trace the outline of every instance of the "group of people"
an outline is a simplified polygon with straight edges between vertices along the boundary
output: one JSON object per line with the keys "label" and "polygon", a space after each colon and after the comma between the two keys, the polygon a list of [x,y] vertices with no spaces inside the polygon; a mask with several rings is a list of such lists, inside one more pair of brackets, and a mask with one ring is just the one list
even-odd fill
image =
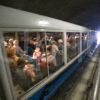
{"label": "group of people", "polygon": [[[51,35],[45,35],[45,36],[39,39],[38,39],[35,37],[29,37],[29,39],[26,44],[26,41],[24,39],[20,41],[21,40],[10,38],[10,36],[8,40],[5,39],[4,44],[10,67],[12,76],[15,77],[16,75],[16,73],[20,68],[21,72],[22,73],[26,75],[33,83],[36,78],[38,73],[39,72],[43,74],[41,71],[41,69],[47,69],[48,66],[50,71],[51,68],[57,68],[58,66],[62,66],[64,63],[64,42],[62,38],[57,38]],[[71,48],[73,47],[73,42],[74,44],[73,38],[71,34],[68,34],[68,36],[66,42],[68,47]],[[79,37],[78,38],[79,40]]]}
{"label": "group of people", "polygon": [[24,52],[23,50],[18,44],[18,40],[10,39],[8,41],[4,41],[5,50],[7,55],[8,61],[10,68],[13,79],[17,77],[19,75],[17,75],[20,69],[22,71],[20,72],[26,75],[26,76],[30,78],[31,81],[33,81],[33,79],[34,79],[36,75],[34,70],[32,66],[27,59],[24,59],[23,56],[25,54],[25,50]]}
{"label": "group of people", "polygon": [[[51,37],[49,40],[45,41],[44,37],[43,39],[42,37],[41,42],[37,42],[39,41],[35,38],[31,37],[31,38],[28,42],[27,48],[28,48],[27,50],[23,49],[20,45],[21,45],[22,41],[19,41],[15,39],[9,37],[9,39],[5,39],[4,43],[5,49],[9,63],[10,68],[12,76],[15,78],[16,76],[17,71],[19,71],[19,69],[29,78],[30,78],[31,81],[34,81],[36,78],[36,74],[37,76],[38,71],[41,71],[41,69],[46,69],[47,66],[54,66],[54,67],[59,65],[57,65],[56,54],[58,53],[62,56],[60,51],[61,49],[61,47],[58,47],[57,41],[56,41]],[[62,39],[59,39],[59,46],[61,46],[61,43],[63,47],[63,43]],[[25,46],[25,43],[24,44]]]}

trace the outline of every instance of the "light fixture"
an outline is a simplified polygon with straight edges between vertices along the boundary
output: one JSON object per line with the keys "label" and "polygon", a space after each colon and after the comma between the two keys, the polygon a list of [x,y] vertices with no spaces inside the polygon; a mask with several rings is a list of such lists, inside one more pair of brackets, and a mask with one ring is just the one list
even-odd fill
{"label": "light fixture", "polygon": [[41,26],[45,26],[49,25],[49,22],[45,20],[42,20],[38,21],[38,24]]}

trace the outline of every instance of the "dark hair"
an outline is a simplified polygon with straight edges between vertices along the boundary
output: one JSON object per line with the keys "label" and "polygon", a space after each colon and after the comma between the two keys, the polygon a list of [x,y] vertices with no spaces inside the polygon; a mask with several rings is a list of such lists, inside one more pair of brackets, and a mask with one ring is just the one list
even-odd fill
{"label": "dark hair", "polygon": [[23,68],[25,65],[25,60],[23,58],[19,58],[17,62],[17,64],[19,68]]}
{"label": "dark hair", "polygon": [[68,38],[72,35],[70,34],[66,35],[68,36]]}
{"label": "dark hair", "polygon": [[52,49],[52,47],[50,46],[46,49],[50,52]]}

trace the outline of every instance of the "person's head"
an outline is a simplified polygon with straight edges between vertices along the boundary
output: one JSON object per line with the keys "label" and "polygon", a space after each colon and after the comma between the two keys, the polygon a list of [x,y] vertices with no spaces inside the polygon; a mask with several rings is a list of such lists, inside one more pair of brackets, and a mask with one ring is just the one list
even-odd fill
{"label": "person's head", "polygon": [[13,39],[9,39],[8,44],[10,47],[13,46],[13,42],[14,40]]}
{"label": "person's head", "polygon": [[18,45],[18,41],[16,40],[14,40],[13,43],[14,45]]}
{"label": "person's head", "polygon": [[58,41],[59,44],[62,44],[63,42],[62,38],[61,40],[60,38]]}
{"label": "person's head", "polygon": [[75,39],[79,39],[80,35],[79,37],[79,34],[76,34],[75,37]]}
{"label": "person's head", "polygon": [[39,52],[40,50],[40,48],[38,47],[36,47],[35,52]]}

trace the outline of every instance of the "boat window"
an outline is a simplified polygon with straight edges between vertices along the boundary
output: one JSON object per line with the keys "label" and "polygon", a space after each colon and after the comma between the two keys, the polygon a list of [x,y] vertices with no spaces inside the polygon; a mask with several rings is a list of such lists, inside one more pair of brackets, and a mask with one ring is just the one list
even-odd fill
{"label": "boat window", "polygon": [[63,37],[63,33],[61,32],[31,32],[17,31],[15,32],[3,32],[4,40],[4,45],[7,57],[9,64],[9,66],[13,82],[17,98],[18,97],[19,97],[39,82],[46,77],[47,77],[59,69],[64,63],[64,52]]}
{"label": "boat window", "polygon": [[63,33],[61,32],[47,32],[46,35],[46,42],[47,56],[47,66],[49,67],[50,73],[52,73],[59,69],[60,67],[61,69],[61,67],[64,63],[64,46],[63,37]]}
{"label": "boat window", "polygon": [[[45,77],[47,76],[47,68],[46,63],[44,68],[42,68],[41,62],[42,54],[45,54],[46,56],[46,51],[44,50],[43,52],[43,45],[45,48],[45,39],[43,42],[42,40],[45,35],[44,32],[5,32],[3,33],[4,39],[4,43],[5,49],[7,56],[11,73],[14,86],[17,98],[18,97],[19,97],[23,94],[29,89],[34,86],[34,85]],[[44,41],[44,45],[43,43]]]}
{"label": "boat window", "polygon": [[88,37],[87,33],[82,33],[82,51],[86,49],[87,47],[87,41]]}
{"label": "boat window", "polygon": [[75,32],[77,33],[73,32],[68,32],[66,33],[67,37],[67,41],[66,39],[67,45],[67,60],[68,62],[78,55],[79,54],[80,44],[80,33]]}

